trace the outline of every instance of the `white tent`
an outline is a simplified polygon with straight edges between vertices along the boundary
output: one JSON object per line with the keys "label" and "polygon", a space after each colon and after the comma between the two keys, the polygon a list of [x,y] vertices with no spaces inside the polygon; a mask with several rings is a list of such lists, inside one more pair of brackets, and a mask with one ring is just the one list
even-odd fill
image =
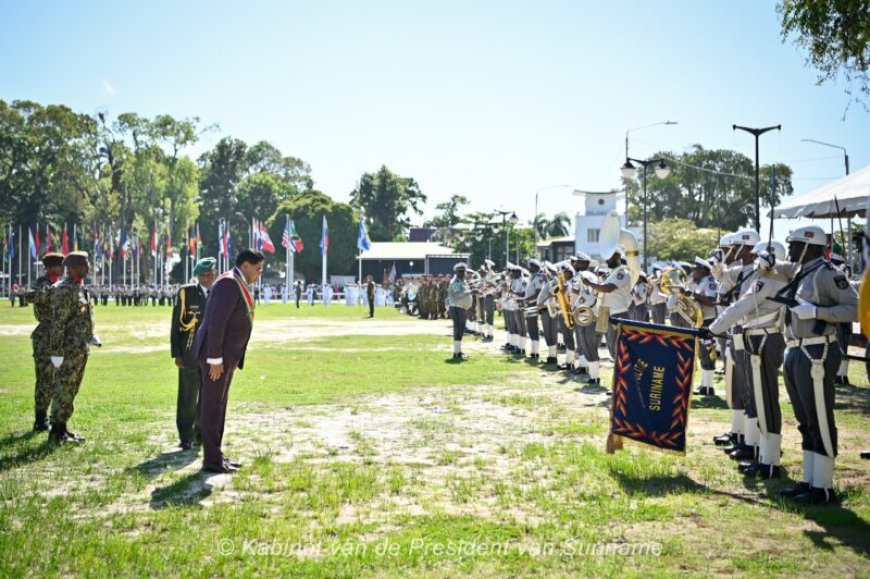
{"label": "white tent", "polygon": [[[783,204],[775,209],[775,218],[821,218],[865,216],[870,196],[870,165],[854,173]],[[839,214],[836,207],[839,206]]]}

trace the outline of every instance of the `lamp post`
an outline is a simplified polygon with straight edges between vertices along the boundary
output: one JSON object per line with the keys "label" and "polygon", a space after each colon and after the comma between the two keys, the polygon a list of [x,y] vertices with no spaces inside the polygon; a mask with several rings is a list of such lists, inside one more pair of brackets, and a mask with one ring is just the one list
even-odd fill
{"label": "lamp post", "polygon": [[[505,232],[505,261],[509,261],[509,231],[506,225],[508,220],[513,225],[517,224],[519,220],[515,212],[511,211],[507,211],[495,210],[494,212],[502,216],[502,226]],[[511,216],[508,218],[508,213]]]}
{"label": "lamp post", "polygon": [[637,169],[631,162],[638,163],[642,168],[643,208],[643,262],[644,272],[647,271],[648,254],[647,249],[647,241],[648,237],[647,232],[648,215],[647,211],[648,207],[647,188],[647,168],[654,165],[657,178],[664,179],[668,177],[670,173],[670,169],[662,158],[642,160],[627,157],[626,162],[621,169],[623,177],[630,179],[634,178],[637,173]]}
{"label": "lamp post", "polygon": [[801,142],[808,142],[826,146],[834,148],[840,149],[844,152],[845,172],[847,176],[850,174],[850,170],[849,157],[846,148],[844,147],[828,143],[812,139],[802,139]]}
{"label": "lamp post", "polygon": [[[627,129],[625,135],[625,156],[627,160],[629,157],[629,133],[657,126],[662,126],[677,125],[678,121],[667,120]],[[628,192],[626,192],[626,222],[628,222],[628,215],[630,203],[628,197]]]}
{"label": "lamp post", "polygon": [[571,187],[564,183],[563,185],[553,185],[537,189],[535,195],[534,223],[534,237],[535,247],[537,246],[538,238],[538,200],[540,192],[553,189],[560,188]]}
{"label": "lamp post", "polygon": [[771,130],[781,130],[781,125],[772,126],[763,128],[751,128],[733,124],[733,130],[742,130],[755,136],[755,187],[756,191],[755,202],[755,227],[756,231],[760,231],[760,199],[759,176],[759,136]]}

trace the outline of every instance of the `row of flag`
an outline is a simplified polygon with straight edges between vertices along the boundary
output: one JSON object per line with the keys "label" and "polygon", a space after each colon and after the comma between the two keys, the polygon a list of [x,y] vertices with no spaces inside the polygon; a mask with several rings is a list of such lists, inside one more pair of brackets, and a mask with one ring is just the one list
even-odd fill
{"label": "row of flag", "polygon": [[[52,251],[58,251],[65,255],[79,249],[79,237],[74,228],[71,248],[67,225],[60,231],[53,231],[50,225],[45,226],[44,238],[40,234],[40,228],[38,224],[35,229],[28,227],[28,252],[33,259],[37,259],[39,255]],[[103,256],[111,260],[115,255],[115,236],[108,234],[98,228],[94,228],[93,235],[94,243],[93,252],[95,256]],[[275,248],[264,222],[253,217],[252,222],[253,245],[260,251],[275,254]],[[119,255],[124,260],[129,253],[136,257],[144,247],[138,236],[134,231],[132,247],[125,223],[117,234]],[[297,232],[293,220],[288,217],[282,236],[281,245],[291,253],[301,253],[305,245]],[[197,256],[202,245],[202,239],[198,224],[185,230],[185,243],[190,255]],[[219,256],[230,256],[232,252],[232,242],[230,229],[223,219],[219,224]],[[3,251],[12,259],[15,255],[15,230],[10,225],[3,235]],[[372,245],[364,222],[360,217],[357,247],[360,252],[369,251]],[[326,216],[323,216],[321,237],[319,246],[321,255],[327,255],[329,247],[329,231]],[[159,227],[155,222],[151,230],[150,248],[151,255],[156,257],[160,243]],[[171,249],[171,238],[167,233],[162,235],[162,240],[167,252]]]}

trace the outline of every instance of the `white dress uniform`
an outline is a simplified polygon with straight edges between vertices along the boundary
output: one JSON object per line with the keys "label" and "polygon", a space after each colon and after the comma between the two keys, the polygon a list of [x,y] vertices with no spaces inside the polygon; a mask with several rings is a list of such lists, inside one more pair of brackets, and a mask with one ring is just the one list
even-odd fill
{"label": "white dress uniform", "polygon": [[[606,315],[621,317],[625,317],[632,300],[631,292],[632,288],[630,271],[626,265],[620,265],[613,269],[603,283],[603,285],[613,284],[616,288],[613,292],[603,293],[600,297]],[[616,360],[616,327],[608,323],[606,334],[606,339],[611,358]]]}

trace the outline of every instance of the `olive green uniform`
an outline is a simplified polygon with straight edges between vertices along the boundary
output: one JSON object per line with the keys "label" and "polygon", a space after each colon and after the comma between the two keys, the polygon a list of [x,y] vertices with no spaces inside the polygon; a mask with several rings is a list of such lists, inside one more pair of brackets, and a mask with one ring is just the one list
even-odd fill
{"label": "olive green uniform", "polygon": [[192,352],[196,331],[205,311],[207,295],[199,284],[191,284],[180,288],[175,298],[171,321],[171,355],[174,359],[179,357],[183,359],[184,368],[178,370],[178,386],[176,424],[181,443],[200,442],[200,401],[201,373],[199,364]]}
{"label": "olive green uniform", "polygon": [[51,292],[53,284],[47,276],[40,276],[27,296],[34,302],[34,314],[38,323],[31,336],[36,375],[35,396],[35,410],[37,415],[43,419],[49,408],[52,396],[55,369],[50,360],[50,332],[52,316],[51,307]]}

